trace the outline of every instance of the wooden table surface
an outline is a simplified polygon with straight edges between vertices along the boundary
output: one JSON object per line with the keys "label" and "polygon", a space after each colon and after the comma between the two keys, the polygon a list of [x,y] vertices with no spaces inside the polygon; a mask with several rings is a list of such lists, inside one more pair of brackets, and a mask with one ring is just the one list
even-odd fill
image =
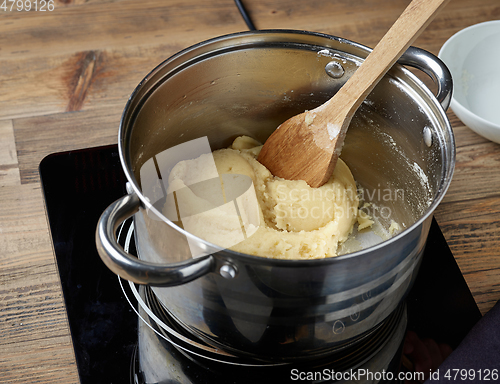
{"label": "wooden table surface", "polygon": [[[68,383],[79,382],[46,218],[37,165],[47,154],[74,149],[116,143],[120,115],[130,93],[150,69],[181,49],[215,36],[247,30],[232,0],[59,0],[47,2],[46,11],[34,11],[35,1],[30,12],[10,10],[11,2],[0,0],[7,8],[0,8],[0,383]],[[482,313],[487,312],[500,298],[500,145],[487,141],[464,126],[452,112],[447,111],[456,136],[457,152],[456,170],[450,189],[435,215]],[[258,29],[303,29],[336,35],[373,47],[408,4],[410,0],[374,0],[352,1],[330,0],[247,0],[245,4]],[[472,24],[500,18],[500,2],[496,0],[451,0],[414,44],[435,54],[452,34]]]}

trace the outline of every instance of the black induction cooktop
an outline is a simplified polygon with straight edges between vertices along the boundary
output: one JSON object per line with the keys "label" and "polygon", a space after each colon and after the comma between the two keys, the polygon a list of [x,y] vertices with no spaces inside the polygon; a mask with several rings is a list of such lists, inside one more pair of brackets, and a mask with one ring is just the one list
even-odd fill
{"label": "black induction cooktop", "polygon": [[[95,244],[95,231],[99,217],[109,204],[125,194],[126,179],[122,170],[116,145],[112,145],[52,154],[43,159],[39,167],[47,214],[73,342],[80,380],[82,384],[94,384],[125,383],[130,382],[130,372],[137,342],[137,316],[130,307],[118,282],[117,276],[105,266],[98,255]],[[408,315],[408,329],[413,330],[422,337],[429,337],[456,347],[472,327],[482,317],[436,221],[433,219],[420,271],[414,286],[407,299]]]}

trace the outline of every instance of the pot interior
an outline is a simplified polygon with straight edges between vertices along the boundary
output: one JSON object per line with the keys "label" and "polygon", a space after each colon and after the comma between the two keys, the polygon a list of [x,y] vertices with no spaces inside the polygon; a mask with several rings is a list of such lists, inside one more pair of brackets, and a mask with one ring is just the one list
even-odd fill
{"label": "pot interior", "polygon": [[[181,160],[193,158],[193,153],[181,152],[166,160],[160,154],[178,145],[207,136],[212,151],[229,146],[236,137],[246,135],[262,142],[284,121],[294,115],[314,108],[328,100],[344,83],[356,69],[369,52],[367,48],[345,40],[324,35],[285,31],[267,31],[227,36],[187,49],[157,67],[137,88],[125,111],[120,130],[120,146],[129,179],[141,193],[141,199],[147,198],[160,212],[168,186],[165,171]],[[394,220],[404,230],[432,211],[433,202],[438,200],[447,186],[451,159],[451,128],[439,104],[417,78],[397,64],[380,82],[357,111],[348,131],[341,157],[347,163],[360,187],[362,201],[369,203],[364,209],[379,221],[382,233],[370,239],[371,234],[360,236],[367,245],[382,241]],[[343,75],[338,78],[331,77],[324,68],[332,62],[343,67]],[[171,222],[153,209],[148,212],[158,216],[155,221]],[[180,260],[187,258],[180,250],[173,259]],[[355,251],[348,246],[342,252]]]}

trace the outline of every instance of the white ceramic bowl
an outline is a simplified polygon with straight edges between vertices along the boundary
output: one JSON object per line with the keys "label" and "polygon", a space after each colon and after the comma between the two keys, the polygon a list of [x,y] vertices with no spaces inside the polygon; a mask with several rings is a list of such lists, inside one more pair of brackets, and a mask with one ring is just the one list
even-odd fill
{"label": "white ceramic bowl", "polygon": [[454,82],[451,108],[460,120],[471,129],[489,140],[500,143],[500,20],[495,20],[474,25],[460,31],[451,37],[442,47],[438,56],[450,69]]}

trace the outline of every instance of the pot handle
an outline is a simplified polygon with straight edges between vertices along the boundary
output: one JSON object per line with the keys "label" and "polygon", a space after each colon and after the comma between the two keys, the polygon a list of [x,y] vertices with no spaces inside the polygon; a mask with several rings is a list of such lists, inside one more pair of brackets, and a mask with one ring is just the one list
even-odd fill
{"label": "pot handle", "polygon": [[96,244],[99,255],[109,269],[123,278],[136,283],[146,285],[164,287],[180,285],[189,282],[214,270],[215,262],[213,255],[204,256],[178,263],[167,265],[156,264],[141,260],[125,252],[116,239],[116,230],[121,223],[138,211],[141,203],[137,195],[133,193],[122,197],[110,205],[102,214],[99,220],[96,231]]}
{"label": "pot handle", "polygon": [[419,48],[410,46],[398,61],[399,64],[411,66],[416,68],[422,71],[432,78],[432,80],[436,83],[438,88],[436,98],[440,103],[444,110],[446,111],[450,105],[453,87],[452,77],[450,72],[446,65],[436,56],[429,52]]}

